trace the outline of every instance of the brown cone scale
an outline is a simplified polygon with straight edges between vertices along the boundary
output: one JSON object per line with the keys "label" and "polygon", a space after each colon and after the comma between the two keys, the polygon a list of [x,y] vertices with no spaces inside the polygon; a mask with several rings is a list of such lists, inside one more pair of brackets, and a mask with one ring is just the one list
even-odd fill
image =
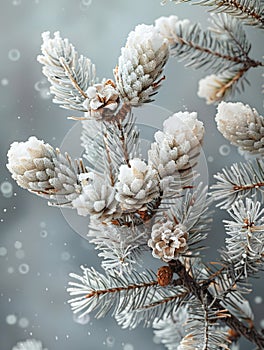
{"label": "brown cone scale", "polygon": [[165,286],[169,285],[172,280],[173,276],[173,272],[169,266],[163,266],[159,268],[157,272],[157,281],[160,286]]}

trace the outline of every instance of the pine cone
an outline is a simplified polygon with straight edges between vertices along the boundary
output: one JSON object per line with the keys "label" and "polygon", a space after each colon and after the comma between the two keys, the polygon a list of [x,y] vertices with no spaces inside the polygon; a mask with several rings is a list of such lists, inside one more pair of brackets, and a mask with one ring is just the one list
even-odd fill
{"label": "pine cone", "polygon": [[104,179],[97,175],[90,173],[88,174],[89,182],[83,182],[82,193],[75,199],[72,202],[73,207],[77,209],[78,214],[83,216],[92,215],[94,219],[97,219],[101,221],[108,221],[112,220],[115,214],[117,214],[117,202],[115,199],[115,188],[111,187],[105,183]]}
{"label": "pine cone", "polygon": [[161,79],[158,80],[167,61],[169,56],[168,41],[162,37],[154,27],[141,24],[137,26],[134,31],[130,32],[125,47],[122,48],[117,67],[114,72],[117,88],[123,101],[135,106],[152,101],[151,96],[153,96],[160,85]]}
{"label": "pine cone", "polygon": [[99,84],[95,84],[89,87],[86,92],[88,98],[84,101],[83,105],[87,111],[87,116],[92,118],[99,119],[109,115],[113,115],[115,111],[119,105],[119,92],[117,91],[115,83],[110,79],[106,81]]}
{"label": "pine cone", "polygon": [[165,286],[169,285],[173,277],[173,273],[172,269],[168,266],[163,266],[159,268],[157,272],[157,280],[159,285],[161,286]]}
{"label": "pine cone", "polygon": [[76,169],[72,164],[70,157],[66,154],[65,156],[60,153],[59,150],[55,150],[48,144],[46,144],[35,137],[31,137],[25,142],[14,142],[11,146],[8,152],[8,162],[7,167],[18,184],[20,186],[41,196],[47,197],[48,199],[64,200],[65,198],[70,200],[76,197],[80,192],[80,186],[78,182],[78,176],[77,172],[86,171],[82,165],[82,163],[80,163],[81,168]]}
{"label": "pine cone", "polygon": [[178,255],[186,252],[188,248],[187,242],[189,235],[187,231],[185,226],[181,224],[175,224],[171,221],[167,221],[164,223],[159,222],[154,225],[152,229],[151,238],[148,242],[148,246],[152,248],[152,254],[155,258],[159,258],[164,261],[167,262],[177,257]]}
{"label": "pine cone", "polygon": [[243,151],[249,152],[253,154],[264,154],[264,118],[253,108],[240,102],[235,103],[231,103],[221,102],[218,107],[218,112],[216,115],[216,120],[218,129],[226,139],[227,139],[234,145],[239,147]]}
{"label": "pine cone", "polygon": [[118,182],[116,186],[117,191],[116,198],[121,204],[121,208],[124,210],[133,210],[131,211],[140,210],[147,210],[146,204],[159,197],[160,194],[158,184],[157,175],[156,171],[149,166],[141,160],[137,158],[130,160],[130,165],[121,165],[119,174],[118,178]]}
{"label": "pine cone", "polygon": [[161,131],[156,132],[154,136],[156,142],[152,143],[151,148],[148,153],[149,163],[151,165],[157,170],[161,179],[163,179],[169,176],[174,176],[179,172],[191,169],[195,164],[197,156],[199,155],[201,143],[204,135],[204,128],[202,122],[197,120],[197,113],[180,112],[175,114],[166,120],[163,125],[163,132]]}

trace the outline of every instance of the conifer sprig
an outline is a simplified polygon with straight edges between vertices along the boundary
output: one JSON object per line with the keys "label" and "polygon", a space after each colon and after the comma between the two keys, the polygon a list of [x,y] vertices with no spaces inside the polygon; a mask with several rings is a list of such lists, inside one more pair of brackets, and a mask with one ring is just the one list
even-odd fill
{"label": "conifer sprig", "polygon": [[226,168],[222,170],[222,173],[217,173],[214,177],[218,180],[216,184],[211,187],[213,191],[212,196],[217,201],[221,201],[216,205],[221,207],[223,209],[228,209],[237,199],[246,197],[247,196],[253,196],[263,201],[264,183],[264,164],[262,160],[257,160],[239,164],[237,163],[233,164],[230,168]]}
{"label": "conifer sprig", "polygon": [[[189,2],[194,5],[199,5],[206,6],[210,7],[210,11],[213,11],[217,13],[222,13],[220,12],[226,13],[232,16],[237,18],[247,25],[255,26],[264,29],[264,13],[263,4],[261,0],[255,0],[251,1],[245,0],[235,0],[231,1],[227,0],[169,0],[176,3]],[[166,0],[163,2],[166,3]]]}
{"label": "conifer sprig", "polygon": [[95,67],[90,60],[82,55],[79,56],[73,45],[66,39],[62,39],[59,32],[54,32],[54,38],[50,38],[50,32],[46,32],[42,34],[43,40],[42,49],[42,55],[38,56],[38,60],[43,66],[43,73],[47,78],[51,84],[51,93],[55,95],[53,102],[60,104],[61,107],[85,112],[86,110],[83,105],[83,103],[87,97],[86,91],[90,85],[94,84],[95,80]]}

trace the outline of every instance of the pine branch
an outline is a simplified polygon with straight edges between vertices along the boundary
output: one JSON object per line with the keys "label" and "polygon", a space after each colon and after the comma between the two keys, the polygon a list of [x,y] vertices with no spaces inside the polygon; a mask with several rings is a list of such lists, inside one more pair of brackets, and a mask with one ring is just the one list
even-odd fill
{"label": "pine branch", "polygon": [[117,177],[119,169],[122,164],[128,164],[130,159],[131,159],[139,155],[139,132],[135,126],[135,118],[129,106],[127,105],[123,105],[118,114],[112,114],[111,119],[104,119],[103,121],[87,120],[82,121],[82,132],[81,139],[85,152],[84,158],[88,160],[90,168],[94,169],[97,172],[103,174],[109,178],[109,183],[113,186],[117,180]]}
{"label": "pine branch", "polygon": [[243,279],[243,276],[237,275],[235,272],[232,262],[225,259],[223,259],[221,265],[220,263],[221,269],[215,269],[215,264],[211,263],[210,265],[205,267],[209,277],[208,278],[211,282],[208,288],[210,292],[216,299],[220,301],[222,307],[227,308],[231,314],[250,325],[253,324],[253,320],[254,316],[249,303],[242,295],[251,293],[251,285]]}
{"label": "pine branch", "polygon": [[[209,69],[218,75],[224,72],[228,69],[230,76],[233,69],[234,82],[244,75],[249,68],[263,66],[263,63],[252,59],[248,56],[250,49],[250,45],[248,41],[244,30],[241,24],[234,18],[233,19],[223,15],[218,15],[213,21],[213,28],[203,31],[200,24],[192,23],[188,20],[180,20],[176,19],[170,23],[170,19],[160,19],[156,21],[156,26],[164,37],[169,38],[171,54],[181,61],[186,61],[186,66],[190,66],[194,68],[204,68]],[[228,85],[225,89],[229,88]]]}
{"label": "pine branch", "polygon": [[86,58],[82,55],[79,56],[73,45],[69,43],[68,39],[62,39],[59,32],[54,32],[54,38],[52,39],[49,32],[46,32],[42,34],[43,42],[41,49],[43,55],[37,57],[39,62],[44,65],[43,69],[43,73],[48,79],[51,84],[50,92],[55,95],[53,102],[58,104],[64,108],[86,112],[87,110],[83,105],[84,102],[88,97],[86,92],[89,86],[94,84],[95,78],[95,66],[91,63],[90,59]]}
{"label": "pine branch", "polygon": [[148,326],[154,318],[163,316],[165,312],[171,313],[176,309],[183,298],[188,298],[185,288],[172,286],[163,287],[158,284],[156,275],[151,271],[148,270],[142,273],[134,271],[120,275],[117,271],[113,270],[106,277],[93,269],[81,267],[83,271],[83,277],[75,274],[69,274],[72,278],[77,279],[77,282],[69,282],[69,288],[67,289],[71,296],[78,296],[68,301],[71,305],[73,312],[82,312],[81,317],[86,314],[96,310],[97,312],[95,317],[102,317],[112,310],[119,323],[124,327],[134,328],[138,323],[143,322]]}
{"label": "pine branch", "polygon": [[78,281],[76,282],[69,282],[69,287],[67,290],[71,296],[78,296],[68,301],[70,302],[73,312],[82,312],[81,317],[89,312],[97,310],[96,317],[104,317],[110,310],[114,308],[113,313],[118,313],[125,309],[131,302],[135,308],[141,300],[145,300],[149,292],[152,293],[157,287],[157,282],[153,273],[149,271],[147,273],[139,274],[134,271],[132,274],[125,274],[119,275],[114,269],[107,277],[99,273],[92,268],[86,268],[82,266],[83,276],[81,276],[71,273],[70,276]]}
{"label": "pine branch", "polygon": [[209,30],[202,30],[199,24],[186,23],[183,21],[179,21],[175,35],[175,43],[171,47],[171,54],[181,60],[186,60],[187,62],[186,66],[191,66],[195,68],[208,68],[219,73],[223,71],[228,67],[230,68],[238,64],[244,65],[246,61],[250,65],[255,65],[249,58],[244,56],[242,51],[238,52],[238,47],[234,47],[233,43],[217,37]]}
{"label": "pine branch", "polygon": [[138,264],[142,254],[147,247],[146,242],[146,232],[138,227],[116,226],[94,225],[91,224],[88,235],[90,243],[97,245],[95,249],[99,251],[98,256],[103,258],[102,267],[106,270],[115,269],[121,273],[124,271],[128,273],[133,270],[135,265]]}
{"label": "pine branch", "polygon": [[139,132],[135,125],[135,118],[131,110],[132,109],[128,109],[126,116],[123,120],[116,119],[111,123],[104,123],[104,133],[105,143],[107,146],[109,154],[111,154],[111,157],[115,171],[118,172],[119,167],[123,164],[129,165],[129,159],[136,158],[139,154]]}
{"label": "pine branch", "polygon": [[245,0],[195,0],[170,0],[177,3],[184,2],[190,2],[195,5],[199,5],[213,7],[210,10],[218,13],[223,12],[235,17],[242,21],[244,23],[248,25],[256,26],[260,28],[264,28],[264,14],[263,5],[260,0],[255,0],[251,1]]}
{"label": "pine branch", "polygon": [[189,307],[188,311],[189,315],[189,319],[187,322],[186,331],[187,333],[182,340],[178,348],[180,350],[188,350],[200,348],[204,350],[215,350],[224,349],[229,350],[228,346],[230,342],[228,339],[228,333],[224,330],[219,327],[217,322],[224,318],[229,316],[226,310],[221,310],[214,308],[209,304],[206,295],[202,302],[196,299]]}
{"label": "pine branch", "polygon": [[223,77],[224,77],[226,81],[225,82],[220,88],[217,92],[219,96],[227,98],[228,96],[233,95],[236,90],[240,93],[240,89],[237,83],[241,83],[242,91],[244,90],[243,78],[248,84],[248,82],[245,77],[246,72],[251,68],[251,66],[246,64],[241,67],[238,67],[238,69],[230,72],[228,70],[224,73]]}
{"label": "pine branch", "polygon": [[226,250],[222,252],[223,258],[233,265],[235,273],[239,278],[241,280],[256,275],[259,271],[264,270],[264,222],[263,218],[264,210],[261,206],[260,202],[255,202],[248,198],[247,197],[244,204],[242,200],[236,201],[228,211],[234,220],[232,221],[224,220],[228,237],[226,240]]}
{"label": "pine branch", "polygon": [[155,337],[159,339],[162,344],[169,350],[177,350],[180,343],[185,334],[186,330],[186,324],[188,317],[188,310],[187,306],[181,306],[171,315],[164,314],[163,319],[154,319],[153,326]]}
{"label": "pine branch", "polygon": [[[215,298],[208,290],[207,286],[198,284],[196,280],[187,272],[183,264],[179,260],[175,260],[170,262],[169,264],[172,270],[182,279],[183,285],[186,288],[202,303],[206,295],[208,304],[212,307],[219,310],[219,313],[223,308],[219,300],[215,299]],[[233,315],[229,312],[228,316],[220,319],[228,326],[236,331],[239,335],[243,336],[251,342],[258,346],[260,350],[264,345],[264,337],[258,333],[254,326],[248,328]]]}
{"label": "pine branch", "polygon": [[102,175],[104,170],[105,165],[104,160],[104,145],[103,136],[101,130],[101,123],[95,120],[91,119],[89,120],[83,120],[82,123],[81,144],[85,152],[83,156],[88,162],[88,166],[96,172]]}
{"label": "pine branch", "polygon": [[234,17],[232,17],[228,14],[222,13],[212,14],[211,21],[212,27],[208,28],[218,37],[232,41],[234,49],[237,49],[237,53],[243,57],[248,57],[251,47],[251,45],[248,39],[242,23]]}
{"label": "pine branch", "polygon": [[141,322],[144,326],[148,327],[152,325],[153,320],[158,321],[163,318],[167,315],[166,317],[172,317],[180,306],[186,302],[190,300],[189,293],[181,286],[176,289],[169,286],[165,288],[157,293],[150,294],[148,299],[145,304],[141,307],[136,309],[129,307],[116,315],[114,315],[119,325],[123,328],[135,329]]}
{"label": "pine branch", "polygon": [[264,197],[264,164],[262,160],[256,160],[254,161],[249,161],[245,163],[234,164],[229,168],[231,169],[225,168],[222,173],[217,173],[214,177],[219,181],[210,188],[215,191],[211,194],[215,200],[220,201],[216,206],[221,206],[222,209],[228,209],[237,199],[246,197],[247,196],[255,196],[263,201]]}

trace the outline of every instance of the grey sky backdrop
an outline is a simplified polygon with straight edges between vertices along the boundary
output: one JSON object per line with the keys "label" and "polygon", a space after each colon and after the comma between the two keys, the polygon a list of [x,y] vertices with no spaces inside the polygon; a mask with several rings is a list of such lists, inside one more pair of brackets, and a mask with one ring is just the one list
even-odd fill
{"label": "grey sky backdrop", "polygon": [[[180,18],[189,18],[194,21],[200,21],[206,27],[208,15],[205,8],[195,7],[186,4],[161,6],[159,0],[132,1],[116,0],[12,0],[1,0],[0,9],[0,184],[7,181],[13,185],[13,194],[8,198],[0,194],[0,350],[10,350],[19,341],[34,337],[42,341],[49,350],[99,350],[111,347],[116,350],[163,349],[163,346],[152,342],[153,335],[150,329],[139,328],[134,331],[121,331],[110,316],[102,320],[96,320],[91,316],[84,326],[76,323],[66,302],[68,298],[65,288],[69,280],[68,273],[73,271],[79,273],[79,265],[85,264],[99,268],[100,260],[85,239],[75,231],[83,235],[86,231],[87,219],[78,219],[74,213],[63,213],[58,209],[48,207],[45,200],[31,195],[16,185],[5,167],[8,147],[15,140],[23,141],[33,134],[56,147],[64,141],[66,146],[71,144],[78,134],[78,126],[65,118],[72,114],[53,104],[47,92],[48,85],[41,72],[41,66],[35,59],[40,52],[41,32],[48,30],[53,32],[58,30],[73,43],[79,52],[91,58],[96,65],[98,78],[110,78],[127,35],[136,25],[142,23],[151,24],[158,16],[175,14]],[[209,73],[185,69],[183,64],[171,59],[165,70],[166,78],[154,104],[174,112],[181,110],[197,111],[206,128],[203,161],[204,182],[212,181],[212,174],[235,161],[242,160],[235,148],[231,147],[216,130],[214,119],[215,107],[206,105],[196,94],[199,79]],[[259,112],[263,114],[263,96],[261,92],[262,72],[258,69],[250,71],[247,77],[251,83],[243,94],[235,96],[232,100],[244,102],[256,107]],[[207,259],[216,259],[216,250],[224,243],[224,232],[221,220],[228,217],[226,213],[218,211],[215,216],[215,223],[207,244],[213,247],[205,253]],[[147,115],[139,114],[139,124],[158,126],[168,114],[154,107],[147,110]],[[263,37],[260,31],[248,27],[248,34],[252,42],[252,56],[259,60],[263,54]],[[262,281],[257,279],[255,289],[252,294],[252,305],[257,314],[257,325],[264,317],[263,303],[257,304],[254,298],[263,294]],[[144,265],[155,269],[159,264],[148,256]],[[143,126],[144,138],[151,138],[152,130]],[[64,138],[70,128],[70,134]],[[243,349],[249,349],[247,344]]]}

